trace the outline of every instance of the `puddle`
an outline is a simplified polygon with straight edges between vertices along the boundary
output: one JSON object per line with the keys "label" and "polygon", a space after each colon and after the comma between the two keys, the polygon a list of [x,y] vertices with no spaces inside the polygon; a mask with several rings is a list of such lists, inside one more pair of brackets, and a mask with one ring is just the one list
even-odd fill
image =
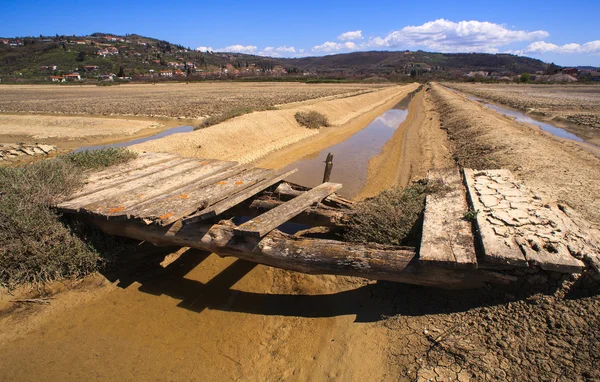
{"label": "puddle", "polygon": [[358,194],[366,184],[369,160],[380,153],[384,145],[393,135],[395,131],[408,115],[408,105],[412,99],[413,93],[375,119],[366,127],[359,131],[343,142],[329,147],[317,153],[291,164],[284,169],[298,168],[298,172],[287,178],[289,181],[309,187],[314,187],[322,183],[326,156],[331,152],[334,156],[330,181],[344,184],[339,194],[345,197],[351,198]]}
{"label": "puddle", "polygon": [[154,135],[146,137],[123,142],[116,143],[103,145],[88,146],[84,146],[74,150],[74,152],[89,151],[93,151],[101,149],[119,147],[126,147],[137,144],[165,137],[174,134],[191,132],[195,130],[193,126],[179,126],[164,130]]}

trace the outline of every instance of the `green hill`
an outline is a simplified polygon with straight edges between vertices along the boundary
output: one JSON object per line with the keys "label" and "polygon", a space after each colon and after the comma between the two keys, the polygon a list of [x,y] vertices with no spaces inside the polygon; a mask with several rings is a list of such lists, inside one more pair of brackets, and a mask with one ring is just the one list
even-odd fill
{"label": "green hill", "polygon": [[97,81],[101,75],[112,74],[139,80],[169,79],[178,77],[193,78],[284,77],[310,78],[316,76],[340,78],[374,76],[405,77],[412,73],[443,78],[451,76],[459,78],[465,73],[476,71],[494,72],[503,75],[511,75],[529,72],[543,71],[549,66],[540,60],[506,54],[450,54],[419,51],[379,51],[357,52],[316,57],[292,58],[276,58],[234,53],[198,52],[177,44],[133,34],[124,36],[102,33],[95,33],[89,36],[51,36],[0,38],[0,80],[5,82],[22,81],[49,81],[51,75],[58,76],[78,72],[83,80]]}

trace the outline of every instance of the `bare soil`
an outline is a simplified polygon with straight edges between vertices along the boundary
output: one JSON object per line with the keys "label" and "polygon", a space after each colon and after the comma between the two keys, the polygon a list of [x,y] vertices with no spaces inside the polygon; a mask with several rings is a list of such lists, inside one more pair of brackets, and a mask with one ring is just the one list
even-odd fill
{"label": "bare soil", "polygon": [[[5,295],[0,300],[0,373],[6,380],[77,380],[93,378],[100,380],[326,380],[392,380],[396,381],[501,380],[600,380],[600,289],[586,279],[563,277],[553,273],[523,274],[521,282],[511,287],[459,292],[343,277],[304,275],[225,258],[198,251],[154,248],[142,245],[116,268],[114,272],[83,281],[78,288],[53,286],[58,293],[49,305],[26,305],[7,302],[14,297]],[[390,161],[402,157],[406,146],[423,146],[421,150],[409,149],[408,160],[415,165],[422,158],[423,166],[412,165],[408,178],[418,177],[430,167],[448,163],[450,157],[464,159],[463,147],[486,148],[467,158],[475,164],[477,155],[514,172],[521,181],[547,198],[564,201],[597,225],[600,221],[600,159],[571,143],[561,141],[507,118],[436,84],[414,101],[414,120],[392,140],[381,156]],[[398,93],[331,130],[265,157],[263,162],[293,160],[345,135],[367,124],[379,108],[391,107]],[[397,175],[398,168],[393,165],[381,172]],[[475,146],[465,146],[463,140],[476,138]],[[471,135],[456,135],[464,127]]]}

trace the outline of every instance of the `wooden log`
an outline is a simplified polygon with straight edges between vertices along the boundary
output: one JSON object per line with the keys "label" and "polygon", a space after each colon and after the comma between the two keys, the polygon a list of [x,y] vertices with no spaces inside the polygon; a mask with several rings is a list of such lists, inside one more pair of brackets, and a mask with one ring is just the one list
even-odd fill
{"label": "wooden log", "polygon": [[477,268],[477,262],[472,231],[470,223],[462,218],[467,210],[466,192],[460,174],[456,168],[429,170],[428,179],[431,184],[435,182],[442,182],[442,187],[448,188],[439,193],[428,195],[426,199],[422,236],[419,254],[419,261],[430,263],[441,266],[461,268]]}
{"label": "wooden log", "polygon": [[149,226],[133,221],[110,221],[91,217],[88,222],[97,226],[108,234],[127,237],[166,246],[180,246],[210,251],[224,257],[230,256],[265,265],[310,274],[329,274],[361,277],[376,280],[383,280],[449,289],[463,289],[485,287],[488,283],[506,284],[516,279],[498,273],[469,270],[456,270],[421,266],[411,261],[415,255],[415,248],[386,246],[372,244],[364,245],[328,240],[296,238],[274,230],[259,240],[234,236],[234,226],[230,224],[204,225],[197,223],[183,225],[180,220],[169,227]]}
{"label": "wooden log", "polygon": [[235,229],[235,232],[240,235],[254,237],[262,237],[301,212],[312,205],[319,202],[327,196],[341,188],[342,184],[330,183],[324,183],[309,191],[241,225]]}
{"label": "wooden log", "polygon": [[184,224],[192,223],[205,220],[216,216],[243,202],[268,187],[284,179],[297,171],[297,168],[286,172],[281,171],[274,174],[270,177],[249,187],[238,193],[220,202],[214,204],[199,212],[184,219]]}
{"label": "wooden log", "polygon": [[324,172],[323,183],[329,182],[331,174],[333,163],[333,155],[332,153],[328,153],[327,157],[325,162],[326,164]]}

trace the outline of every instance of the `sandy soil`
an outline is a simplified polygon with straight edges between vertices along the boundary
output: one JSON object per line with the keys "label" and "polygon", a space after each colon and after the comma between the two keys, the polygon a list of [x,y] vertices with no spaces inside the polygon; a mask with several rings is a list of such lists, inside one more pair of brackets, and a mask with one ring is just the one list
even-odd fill
{"label": "sandy soil", "polygon": [[86,138],[101,136],[105,137],[118,136],[120,137],[133,135],[145,129],[161,129],[164,125],[158,122],[129,119],[114,119],[87,117],[70,117],[48,116],[26,115],[12,115],[0,114],[0,134],[5,135],[12,135],[29,136],[34,139],[41,140],[45,140],[49,138],[57,138],[61,140],[79,140]]}
{"label": "sandy soil", "polygon": [[[309,276],[188,250],[153,249],[143,246],[106,279],[120,281],[110,284],[99,277],[55,296],[50,305],[18,308],[0,314],[0,375],[7,380],[79,380],[93,378],[99,380],[327,380],[443,381],[454,380],[600,380],[597,364],[600,360],[600,289],[580,279],[576,281],[553,274],[524,275],[521,283],[510,288],[452,292],[398,284],[328,276]],[[450,121],[479,127],[480,138],[495,146],[493,153],[528,186],[550,197],[559,197],[592,219],[597,216],[599,160],[574,144],[563,142],[502,116],[436,85],[414,104],[413,122],[383,152],[391,158],[402,157],[394,148],[418,139],[432,143],[418,154],[433,165],[446,162],[454,148],[438,128],[438,119],[447,126]],[[417,177],[427,166],[412,170],[410,177]],[[413,129],[424,110],[422,128]]]}
{"label": "sandy soil", "polygon": [[[294,154],[283,154],[272,157],[273,162],[277,156],[277,166],[284,166],[307,154],[319,151],[319,147],[327,147],[336,142],[341,142],[353,133],[365,127],[367,123],[417,87],[416,83],[410,85],[389,87],[373,92],[356,96],[340,98],[286,109],[258,112],[244,115],[207,128],[183,135],[175,135],[137,145],[131,146],[132,151],[148,151],[171,152],[192,157],[212,158],[226,160],[234,160],[245,163],[257,160],[272,152],[301,141],[309,137],[313,139],[302,142],[301,146],[308,145],[303,149],[293,148]],[[296,111],[316,110],[327,116],[333,127],[317,130],[304,128],[297,123],[294,117]],[[288,162],[282,159],[283,155],[288,158]],[[258,163],[263,166],[269,163]]]}
{"label": "sandy soil", "polygon": [[557,139],[545,132],[514,121],[458,94],[445,89],[438,85],[434,85],[434,91],[446,105],[447,118],[451,118],[454,123],[460,123],[466,126],[477,126],[479,138],[483,140],[493,148],[492,158],[503,167],[509,169],[530,188],[537,191],[550,200],[556,200],[567,203],[598,227],[600,223],[600,158],[584,150],[574,143]]}

